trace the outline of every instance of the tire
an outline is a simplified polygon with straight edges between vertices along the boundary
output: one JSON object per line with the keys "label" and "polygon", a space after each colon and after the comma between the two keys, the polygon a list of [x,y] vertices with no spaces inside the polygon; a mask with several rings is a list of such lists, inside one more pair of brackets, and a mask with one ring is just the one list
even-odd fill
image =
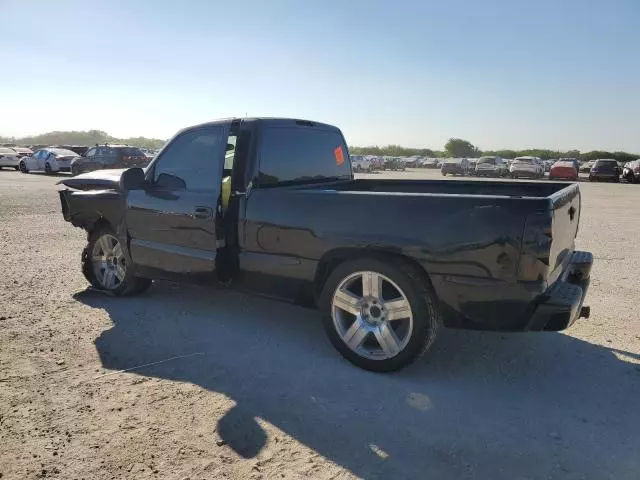
{"label": "tire", "polygon": [[[440,323],[435,294],[423,273],[407,262],[393,258],[382,257],[357,259],[340,264],[329,276],[323,287],[319,303],[322,314],[324,327],[330,341],[342,356],[356,366],[373,372],[391,372],[406,367],[431,346],[435,339]],[[366,297],[365,278],[374,279],[380,293],[376,295],[370,288],[371,295]],[[346,338],[349,334],[353,347],[348,346]],[[396,304],[395,310],[388,307],[392,302]],[[391,315],[396,315],[396,319],[386,319]],[[353,312],[343,309],[340,304]]]}
{"label": "tire", "polygon": [[445,178],[447,174],[443,172],[442,171],[442,176],[445,176]]}
{"label": "tire", "polygon": [[21,172],[22,173],[26,174],[30,172],[29,171],[26,167],[26,165],[23,160],[22,162],[21,160],[18,167]]}
{"label": "tire", "polygon": [[50,175],[53,173],[53,172],[49,163],[47,163],[49,162],[45,163],[45,169],[44,167],[45,174]]}
{"label": "tire", "polygon": [[[118,239],[116,234],[110,226],[103,226],[95,229],[89,234],[88,243],[82,253],[81,266],[84,276],[95,289],[108,292],[115,296],[126,296],[145,292],[152,284],[152,280],[135,276],[131,267],[132,262],[126,249]],[[99,273],[107,270],[111,273],[100,278]],[[93,262],[94,256],[101,256],[104,260]],[[106,244],[112,248],[110,252],[105,251]],[[116,243],[120,246],[120,250],[116,250]]]}
{"label": "tire", "polygon": [[70,169],[71,173],[72,176],[76,176],[82,173],[82,172],[78,166],[74,165],[72,165]]}
{"label": "tire", "polygon": [[18,170],[19,172],[20,168],[19,166],[15,166],[14,168],[17,172]]}

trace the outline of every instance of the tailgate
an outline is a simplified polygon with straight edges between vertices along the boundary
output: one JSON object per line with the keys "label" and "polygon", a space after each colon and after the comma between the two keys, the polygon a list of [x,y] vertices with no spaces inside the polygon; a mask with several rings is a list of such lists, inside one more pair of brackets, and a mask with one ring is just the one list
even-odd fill
{"label": "tailgate", "polygon": [[575,240],[579,225],[581,202],[581,198],[579,188],[577,184],[573,184],[563,189],[551,196],[553,208],[551,235],[551,242],[549,258],[549,273],[548,280],[549,284],[553,283],[558,277],[563,269],[563,265],[568,261],[575,246]]}

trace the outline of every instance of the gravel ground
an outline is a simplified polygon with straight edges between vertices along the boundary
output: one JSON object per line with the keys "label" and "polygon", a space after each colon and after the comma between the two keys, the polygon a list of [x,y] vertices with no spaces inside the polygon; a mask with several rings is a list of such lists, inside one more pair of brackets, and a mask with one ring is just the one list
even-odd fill
{"label": "gravel ground", "polygon": [[[0,290],[0,478],[5,479],[59,478],[64,479],[158,478],[175,479],[418,478],[457,479],[640,479],[640,316],[638,306],[640,251],[640,185],[582,183],[583,205],[578,247],[592,251],[596,258],[588,300],[593,314],[564,333],[498,334],[445,330],[428,354],[398,374],[379,375],[359,370],[342,360],[326,340],[315,311],[228,291],[158,282],[146,295],[118,300],[89,291],[79,269],[79,256],[86,240],[83,232],[62,221],[53,177],[0,170]],[[440,177],[436,171],[384,173],[401,178]]]}

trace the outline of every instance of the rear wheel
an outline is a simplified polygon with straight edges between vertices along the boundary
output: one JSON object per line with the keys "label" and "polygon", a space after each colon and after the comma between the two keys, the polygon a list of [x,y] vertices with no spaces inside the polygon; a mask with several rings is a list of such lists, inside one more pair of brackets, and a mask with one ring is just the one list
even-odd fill
{"label": "rear wheel", "polygon": [[324,286],[320,301],[325,329],[330,340],[341,355],[355,365],[367,370],[379,372],[395,371],[408,365],[419,355],[428,349],[435,339],[440,321],[437,311],[435,297],[423,274],[411,265],[402,261],[370,258],[350,261],[341,264],[332,272]]}
{"label": "rear wheel", "polygon": [[130,295],[143,292],[151,286],[152,280],[138,277],[133,274],[132,263],[126,249],[119,240],[115,232],[109,227],[104,226],[90,233],[88,244],[82,254],[82,270],[84,275],[94,288],[112,293],[117,296]]}

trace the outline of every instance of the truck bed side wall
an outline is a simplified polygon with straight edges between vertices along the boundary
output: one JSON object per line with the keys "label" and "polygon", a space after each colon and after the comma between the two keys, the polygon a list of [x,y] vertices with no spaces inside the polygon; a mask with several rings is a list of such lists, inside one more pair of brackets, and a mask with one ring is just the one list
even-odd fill
{"label": "truck bed side wall", "polygon": [[533,285],[529,290],[516,280],[525,218],[528,211],[539,207],[535,200],[482,198],[451,195],[433,196],[403,194],[342,192],[320,187],[304,189],[276,188],[252,191],[247,199],[245,218],[241,225],[240,268],[276,278],[292,278],[309,282],[313,281],[317,264],[332,250],[346,248],[383,251],[406,256],[419,263],[430,276],[448,325],[471,328],[520,329],[519,320],[532,300],[539,294],[540,286]]}

